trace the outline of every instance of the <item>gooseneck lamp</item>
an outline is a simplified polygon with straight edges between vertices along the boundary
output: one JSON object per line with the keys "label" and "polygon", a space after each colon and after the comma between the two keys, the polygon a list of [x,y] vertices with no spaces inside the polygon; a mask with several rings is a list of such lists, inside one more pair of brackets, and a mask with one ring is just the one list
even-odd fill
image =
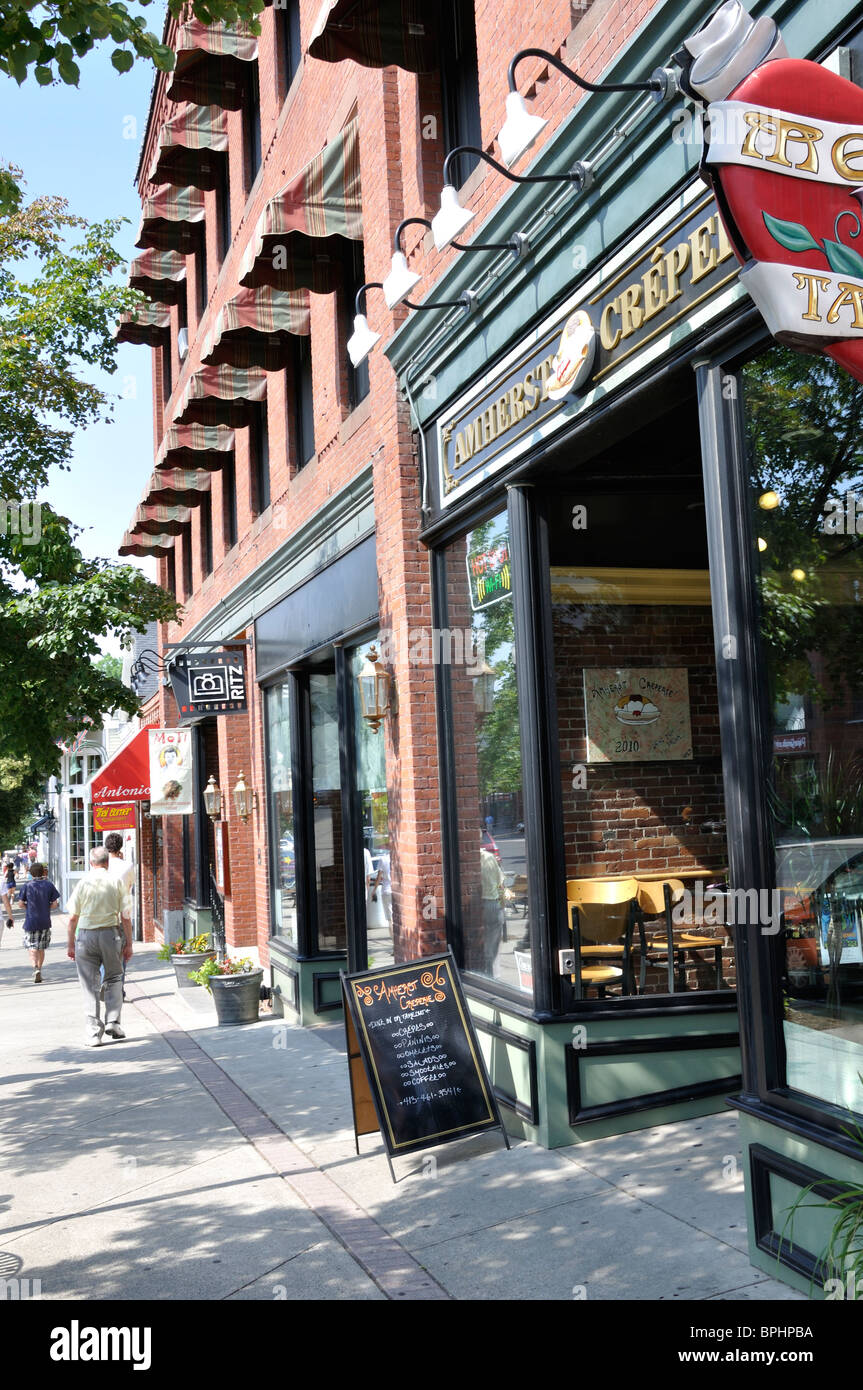
{"label": "gooseneck lamp", "polygon": [[450,171],[454,160],[463,155],[475,156],[489,164],[509,180],[518,183],[570,183],[580,190],[589,185],[591,175],[590,166],[585,162],[578,162],[567,173],[536,175],[516,175],[479,147],[465,145],[454,148],[445,157],[443,170],[444,186],[442,190],[440,209],[432,221],[432,231],[436,248],[439,252],[452,243],[476,215],[461,206],[457,190],[450,180]]}
{"label": "gooseneck lamp", "polygon": [[[383,282],[384,295],[388,307],[392,309],[398,304],[406,301],[407,296],[422,277],[409,269],[402,247],[401,237],[404,229],[411,225],[420,225],[432,229],[432,223],[427,219],[419,217],[409,217],[400,222],[394,234],[394,251],[390,273]],[[523,233],[517,233],[505,243],[476,243],[466,246],[454,241],[450,243],[459,252],[509,250],[516,261],[529,251],[529,240]]]}

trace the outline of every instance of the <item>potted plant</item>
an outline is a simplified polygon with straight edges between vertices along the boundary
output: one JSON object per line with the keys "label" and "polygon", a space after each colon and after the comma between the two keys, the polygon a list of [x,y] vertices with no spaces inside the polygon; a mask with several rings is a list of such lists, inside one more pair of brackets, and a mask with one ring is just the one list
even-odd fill
{"label": "potted plant", "polygon": [[234,1026],[257,1021],[263,968],[255,967],[250,958],[227,958],[221,961],[211,959],[203,963],[189,978],[202,985],[212,994],[216,1007],[219,1026]]}
{"label": "potted plant", "polygon": [[158,959],[172,961],[178,988],[191,988],[194,982],[190,982],[190,972],[197,970],[208,961],[215,959],[216,952],[212,947],[210,935],[205,933],[189,939],[170,942],[165,942],[158,952]]}

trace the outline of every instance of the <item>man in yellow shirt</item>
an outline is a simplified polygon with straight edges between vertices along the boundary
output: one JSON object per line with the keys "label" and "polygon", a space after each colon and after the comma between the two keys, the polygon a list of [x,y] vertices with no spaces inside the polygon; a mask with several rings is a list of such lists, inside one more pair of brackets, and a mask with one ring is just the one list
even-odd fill
{"label": "man in yellow shirt", "polygon": [[[90,872],[79,881],[68,903],[68,932],[67,955],[75,961],[78,975],[84,994],[88,1025],[87,1046],[98,1046],[103,1034],[116,1039],[126,1037],[119,1025],[123,999],[123,963],[132,957],[131,899],[123,880],[108,874],[109,854],[103,846],[90,853]],[[105,1024],[100,1019],[100,970],[104,966]]]}

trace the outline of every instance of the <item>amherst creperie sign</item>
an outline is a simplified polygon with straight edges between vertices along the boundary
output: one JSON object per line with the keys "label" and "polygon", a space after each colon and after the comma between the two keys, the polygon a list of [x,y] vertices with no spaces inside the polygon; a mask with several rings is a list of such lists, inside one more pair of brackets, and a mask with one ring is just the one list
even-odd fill
{"label": "amherst creperie sign", "polygon": [[494,371],[456,403],[455,411],[437,421],[441,500],[445,506],[469,480],[477,481],[503,466],[527,445],[539,425],[558,415],[562,424],[576,397],[554,398],[549,392],[564,326],[577,306],[588,314],[597,337],[593,370],[579,394],[587,392],[636,354],[736,278],[739,267],[711,196],[701,191],[685,210],[678,204],[652,227],[652,236],[639,252],[596,276],[587,298],[572,297]]}

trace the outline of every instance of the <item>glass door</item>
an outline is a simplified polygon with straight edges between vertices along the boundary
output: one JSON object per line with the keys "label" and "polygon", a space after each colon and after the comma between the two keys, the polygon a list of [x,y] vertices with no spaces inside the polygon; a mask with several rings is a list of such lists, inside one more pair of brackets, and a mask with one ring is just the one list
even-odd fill
{"label": "glass door", "polygon": [[361,713],[358,699],[354,698],[359,674],[371,643],[370,639],[351,650],[346,667],[350,680],[350,705],[353,716],[352,744],[353,760],[350,795],[353,805],[353,819],[362,841],[361,849],[364,915],[364,942],[358,941],[358,958],[370,968],[392,963],[394,959],[393,934],[392,849],[390,839],[384,729],[375,731]]}

